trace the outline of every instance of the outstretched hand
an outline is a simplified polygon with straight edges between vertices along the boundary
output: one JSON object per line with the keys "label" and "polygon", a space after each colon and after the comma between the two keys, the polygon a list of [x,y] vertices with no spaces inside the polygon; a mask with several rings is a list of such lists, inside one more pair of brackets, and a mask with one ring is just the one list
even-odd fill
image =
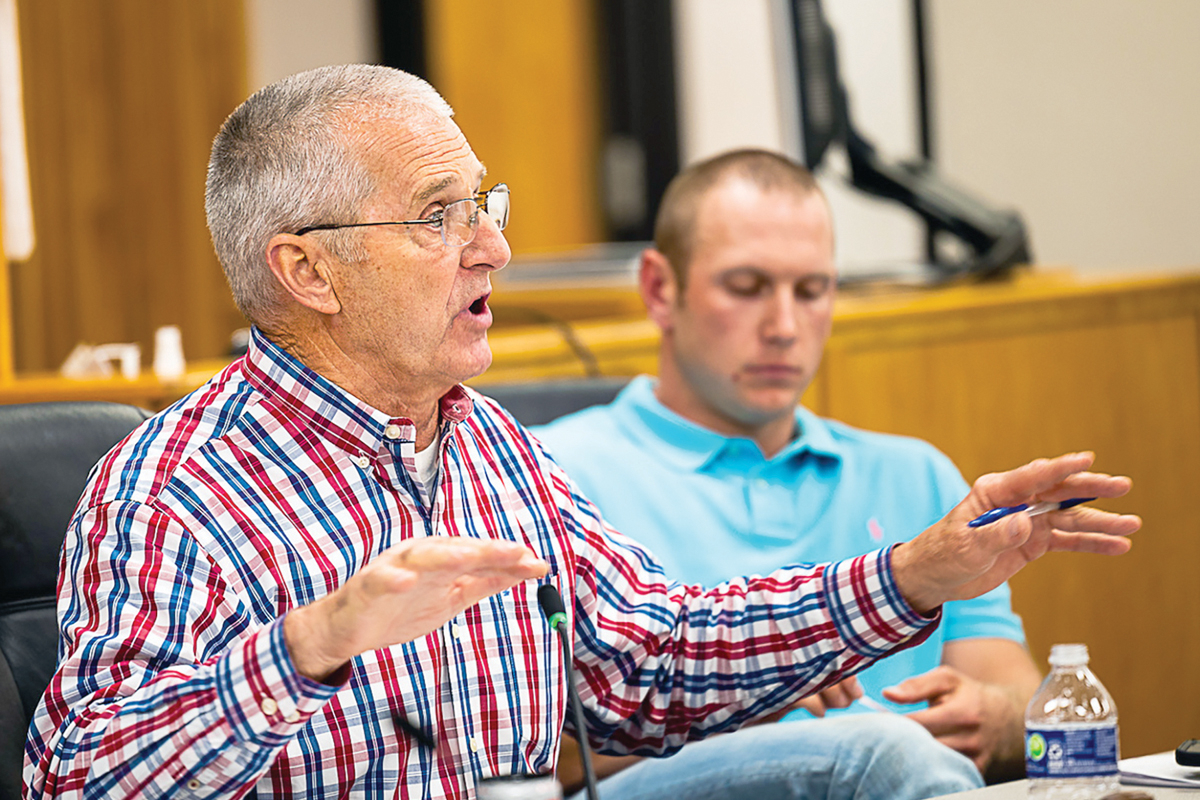
{"label": "outstretched hand", "polygon": [[549,566],[526,547],[511,541],[457,537],[430,537],[405,541],[385,551],[336,590],[313,604],[290,611],[284,622],[285,641],[297,671],[315,680],[324,680],[355,655],[416,639],[438,628],[465,609],[520,582],[545,575]]}
{"label": "outstretched hand", "polygon": [[983,527],[969,528],[966,523],[992,508],[1044,501],[1058,502],[1077,497],[1109,498],[1123,495],[1131,488],[1130,478],[1087,472],[1095,457],[1091,452],[1068,454],[1054,459],[1040,459],[1010,471],[985,475],[977,480],[966,498],[940,521],[914,539],[896,547],[892,558],[893,572],[901,593],[917,611],[927,612],[947,601],[974,598],[1001,584],[1026,565],[1049,551],[1068,551],[1118,555],[1131,548],[1127,536],[1140,528],[1141,520],[1137,516],[1116,514],[1082,506],[1052,512],[1034,517],[1019,512]]}

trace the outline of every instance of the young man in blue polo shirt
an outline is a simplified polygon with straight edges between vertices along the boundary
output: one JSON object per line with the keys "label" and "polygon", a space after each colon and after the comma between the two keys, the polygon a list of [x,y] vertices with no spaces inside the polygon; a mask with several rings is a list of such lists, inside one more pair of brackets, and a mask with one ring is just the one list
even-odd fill
{"label": "young man in blue polo shirt", "polygon": [[[647,544],[674,578],[708,585],[742,574],[764,574],[786,563],[827,561],[852,556],[892,543],[940,518],[967,494],[969,488],[951,461],[925,441],[859,430],[817,416],[796,404],[817,370],[830,331],[836,279],[831,221],[826,200],[805,168],[771,152],[737,151],[691,166],[666,191],[656,222],[655,246],[641,255],[640,290],[651,318],[662,330],[659,379],[639,376],[609,405],[573,414],[535,432],[615,527]],[[881,703],[906,715],[942,743],[945,755],[964,754],[990,779],[1019,775],[1022,764],[1022,713],[1041,677],[1024,646],[1022,622],[1012,613],[1006,584],[976,600],[946,604],[944,622],[926,643],[893,656],[857,676],[865,696],[845,712],[876,710]],[[750,732],[760,739],[787,732],[789,748],[804,729],[821,750],[859,747],[864,718],[843,718]],[[723,753],[743,755],[734,745],[739,732],[689,766],[686,753],[663,762],[644,762],[608,780],[648,783],[645,770],[675,770],[681,780],[718,770]],[[894,747],[923,747],[924,731],[912,724],[916,736],[897,731]],[[955,763],[923,755],[928,770],[955,769]]]}

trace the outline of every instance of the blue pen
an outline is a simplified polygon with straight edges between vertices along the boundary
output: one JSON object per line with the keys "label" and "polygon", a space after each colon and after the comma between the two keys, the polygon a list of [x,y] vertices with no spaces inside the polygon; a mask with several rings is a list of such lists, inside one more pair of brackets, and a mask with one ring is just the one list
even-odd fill
{"label": "blue pen", "polygon": [[1065,509],[1093,501],[1098,498],[1075,498],[1057,502],[1043,502],[1032,504],[1021,504],[1013,506],[996,508],[982,514],[968,523],[968,527],[981,527],[997,521],[1011,514],[1023,511],[1027,511],[1030,516],[1034,516],[1057,510]]}

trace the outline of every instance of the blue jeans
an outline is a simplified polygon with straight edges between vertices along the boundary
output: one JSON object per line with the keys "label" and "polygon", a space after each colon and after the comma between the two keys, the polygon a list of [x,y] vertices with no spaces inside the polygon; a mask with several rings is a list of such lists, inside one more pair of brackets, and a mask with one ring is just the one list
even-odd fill
{"label": "blue jeans", "polygon": [[[761,724],[687,745],[669,758],[647,758],[599,783],[600,800],[818,800],[912,800],[983,787],[983,781],[971,760],[937,742],[922,726],[900,715],[858,714],[826,719]],[[581,791],[570,800],[581,800],[587,796]]]}

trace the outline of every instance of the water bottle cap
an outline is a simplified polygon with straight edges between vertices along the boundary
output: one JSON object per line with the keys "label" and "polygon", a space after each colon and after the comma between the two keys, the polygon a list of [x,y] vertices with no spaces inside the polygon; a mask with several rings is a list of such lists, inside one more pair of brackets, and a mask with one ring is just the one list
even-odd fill
{"label": "water bottle cap", "polygon": [[1086,644],[1059,644],[1053,646],[1049,658],[1050,666],[1080,666],[1088,664],[1089,656]]}

